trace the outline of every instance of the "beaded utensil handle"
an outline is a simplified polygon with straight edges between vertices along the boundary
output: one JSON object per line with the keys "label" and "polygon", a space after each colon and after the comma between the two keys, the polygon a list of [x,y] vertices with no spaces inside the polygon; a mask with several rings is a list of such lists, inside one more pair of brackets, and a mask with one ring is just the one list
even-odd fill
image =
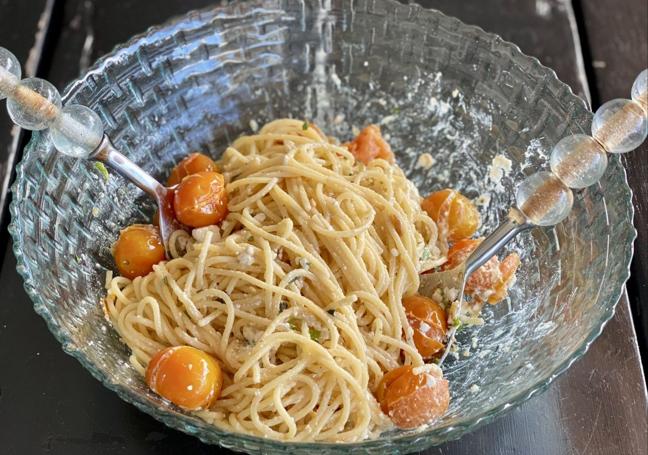
{"label": "beaded utensil handle", "polygon": [[73,157],[95,159],[106,164],[150,195],[157,202],[159,227],[167,255],[169,255],[168,242],[173,231],[183,228],[181,224],[176,220],[172,205],[173,189],[164,186],[117,150],[104,132],[101,120],[97,114],[87,107],[79,105],[69,105],[62,107],[60,94],[54,86],[43,79],[31,78],[20,80],[21,72],[20,66],[15,56],[0,46],[0,99],[8,98],[7,106],[10,117],[18,125],[29,130],[42,130],[48,128],[50,137],[56,149],[63,154]]}

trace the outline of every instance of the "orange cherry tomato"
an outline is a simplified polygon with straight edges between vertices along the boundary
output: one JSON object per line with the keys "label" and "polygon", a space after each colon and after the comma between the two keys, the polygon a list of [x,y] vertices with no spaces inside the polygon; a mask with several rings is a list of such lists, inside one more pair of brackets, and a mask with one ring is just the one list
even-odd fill
{"label": "orange cherry tomato", "polygon": [[156,354],[150,361],[146,371],[145,381],[152,391],[181,407],[188,410],[197,410],[207,408],[217,399],[220,394],[223,380],[221,369],[217,361],[204,351],[188,346],[177,346],[164,349]]}
{"label": "orange cherry tomato", "polygon": [[423,367],[414,368],[408,365],[394,369],[384,375],[376,391],[376,397],[381,406],[382,411],[389,416],[396,426],[403,429],[414,428],[433,421],[441,417],[447,410],[450,398],[449,393],[448,381],[444,379],[440,370]]}
{"label": "orange cherry tomato", "polygon": [[227,206],[228,202],[223,174],[206,171],[186,176],[175,189],[174,200],[174,209],[177,219],[185,225],[196,228],[216,224],[225,218],[227,214]]}
{"label": "orange cherry tomato", "polygon": [[[469,278],[466,284],[465,292],[477,300],[487,302],[491,304],[497,303],[505,298],[509,287],[512,283],[515,277],[515,273],[520,264],[520,259],[518,253],[511,253],[502,262],[496,257],[491,258],[489,261],[474,272]],[[482,239],[462,239],[451,246],[448,252],[448,261],[443,265],[442,270],[452,269],[462,263],[475,249],[481,243]]]}
{"label": "orange cherry tomato", "polygon": [[201,172],[207,171],[214,172],[218,172],[218,167],[214,161],[209,157],[200,153],[192,153],[187,156],[178,163],[173,169],[167,181],[167,186],[173,186],[179,184],[185,176]]}
{"label": "orange cherry tomato", "polygon": [[152,271],[154,265],[165,259],[165,252],[161,236],[157,228],[151,225],[139,224],[135,224],[121,231],[118,239],[114,246],[113,253],[114,259],[119,271],[120,275],[132,279],[136,277],[146,275]]}
{"label": "orange cherry tomato", "polygon": [[360,161],[366,164],[377,158],[384,159],[392,163],[394,162],[394,155],[388,143],[382,137],[380,129],[377,125],[369,125],[362,130],[351,142],[346,144],[350,152]]}
{"label": "orange cherry tomato", "polygon": [[442,227],[446,229],[448,242],[454,242],[464,238],[470,238],[476,231],[480,224],[480,216],[478,211],[474,204],[467,198],[457,191],[449,189],[444,189],[431,194],[424,199],[421,204],[422,209],[438,224]]}
{"label": "orange cherry tomato", "polygon": [[402,302],[406,312],[408,320],[414,332],[413,339],[417,349],[423,358],[429,358],[440,351],[444,348],[447,332],[447,315],[444,309],[433,299],[416,294],[408,297],[405,297]]}

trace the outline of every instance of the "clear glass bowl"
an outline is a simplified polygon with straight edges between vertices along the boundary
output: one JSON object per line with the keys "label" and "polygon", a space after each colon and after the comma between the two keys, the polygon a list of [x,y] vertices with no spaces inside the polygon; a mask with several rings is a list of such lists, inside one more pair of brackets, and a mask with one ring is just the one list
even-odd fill
{"label": "clear glass bowl", "polygon": [[[266,121],[287,116],[311,120],[339,138],[350,138],[353,127],[380,122],[402,165],[423,194],[450,185],[474,197],[482,195],[485,234],[513,202],[514,184],[533,171],[548,167],[548,152],[565,134],[588,133],[591,117],[585,104],[548,69],[499,38],[435,11],[385,0],[335,1],[272,0],[237,4],[190,13],[136,37],[98,62],[84,77],[68,86],[64,101],[85,104],[101,114],[109,135],[122,151],[153,174],[162,177],[181,156],[198,149],[218,156],[228,142]],[[631,194],[619,159],[614,155],[600,184],[578,193],[571,216],[554,230],[538,230],[524,236],[511,247],[522,253],[522,270],[509,302],[487,309],[485,326],[463,333],[461,340],[471,353],[447,364],[452,391],[452,404],[446,416],[431,428],[386,433],[378,439],[352,444],[291,444],[225,432],[159,400],[127,363],[129,352],[106,322],[98,302],[102,295],[105,270],[112,267],[109,248],[121,228],[136,220],[147,220],[152,206],[140,190],[113,174],[106,183],[91,163],[57,156],[46,134],[36,132],[18,169],[11,208],[14,249],[28,295],[65,351],[77,358],[93,375],[124,399],[170,426],[197,436],[203,441],[242,451],[276,453],[409,452],[456,438],[512,408],[541,391],[585,352],[610,318],[629,273],[633,237]],[[498,153],[512,160],[512,170],[499,184],[488,179],[490,163]],[[436,162],[429,170],[415,166],[419,153],[431,152]]]}

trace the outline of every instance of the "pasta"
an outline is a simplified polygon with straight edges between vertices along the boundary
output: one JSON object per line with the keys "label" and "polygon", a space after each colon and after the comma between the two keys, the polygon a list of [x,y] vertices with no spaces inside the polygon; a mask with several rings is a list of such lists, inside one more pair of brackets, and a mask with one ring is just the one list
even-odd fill
{"label": "pasta", "polygon": [[443,264],[447,247],[437,236],[437,226],[420,207],[421,197],[399,167],[379,158],[366,164],[357,161],[347,148],[336,144],[316,128],[299,120],[279,119],[264,126],[257,134],[238,138],[224,153],[218,164],[225,178],[229,213],[220,225],[173,233],[171,244],[172,259],[155,265],[152,272],[132,280],[118,276],[108,280],[104,303],[108,318],[132,352],[131,363],[143,376],[151,357],[167,346],[190,345],[215,356],[226,374],[220,398],[208,409],[197,411],[198,416],[221,428],[280,440],[346,442],[374,437],[392,425],[372,394],[384,373],[402,365],[421,367],[425,364],[414,344],[401,298],[418,290],[420,272]]}
{"label": "pasta", "polygon": [[242,137],[226,150],[219,164],[201,153],[192,153],[176,164],[168,180],[173,211],[162,219],[174,216],[184,227],[165,240],[156,225],[134,224],[121,231],[112,251],[120,277],[106,276],[105,313],[132,351],[131,364],[142,374],[151,391],[179,407],[225,429],[281,440],[343,442],[373,437],[392,425],[409,430],[435,421],[446,413],[450,400],[449,385],[438,365],[425,362],[457,347],[448,345],[449,329],[481,323],[479,312],[484,303],[494,304],[505,298],[521,260],[514,252],[501,261],[495,256],[471,275],[464,291],[472,299],[468,308],[458,312],[457,289],[436,289],[432,296],[417,293],[420,274],[457,267],[482,241],[471,238],[480,226],[480,214],[470,200],[452,188],[433,192],[423,199],[394,163],[394,154],[375,124],[365,127],[349,144],[339,145],[310,123],[284,119],[267,124],[258,135]]}

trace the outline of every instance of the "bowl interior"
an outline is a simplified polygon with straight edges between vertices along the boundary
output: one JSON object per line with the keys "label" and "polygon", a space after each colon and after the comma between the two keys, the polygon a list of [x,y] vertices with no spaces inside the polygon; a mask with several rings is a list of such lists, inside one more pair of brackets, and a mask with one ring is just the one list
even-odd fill
{"label": "bowl interior", "polygon": [[[559,139],[570,133],[587,133],[591,116],[582,100],[556,79],[555,74],[501,39],[438,13],[385,0],[329,3],[271,0],[194,12],[136,38],[101,61],[83,78],[67,88],[65,102],[85,104],[100,112],[109,136],[126,155],[161,179],[179,158],[197,149],[217,157],[232,140],[269,120],[288,116],[313,121],[329,134],[347,140],[358,126],[379,122],[397,155],[398,161],[422,193],[451,186],[480,201],[484,222],[481,233],[487,234],[512,204],[515,182],[547,165],[547,154]],[[599,185],[576,194],[573,214],[555,230],[534,230],[510,246],[522,255],[522,269],[509,300],[485,310],[486,325],[461,333],[459,358],[449,361],[446,373],[451,383],[452,403],[448,414],[433,427],[410,432],[394,431],[376,440],[329,450],[415,449],[456,437],[542,389],[584,351],[610,317],[627,276],[634,235],[630,194],[619,159],[613,158]],[[152,205],[139,190],[113,173],[106,182],[90,163],[56,155],[46,134],[36,134],[19,168],[12,207],[14,246],[28,293],[56,336],[92,373],[130,402],[173,426],[198,435],[203,440],[242,450],[283,450],[284,444],[225,433],[172,407],[151,393],[128,363],[129,352],[105,321],[98,302],[103,293],[105,270],[113,268],[109,248],[124,225],[149,219]],[[499,182],[489,178],[490,165],[497,154],[512,160],[512,170]],[[436,162],[428,170],[417,165],[419,154],[429,152]]]}

